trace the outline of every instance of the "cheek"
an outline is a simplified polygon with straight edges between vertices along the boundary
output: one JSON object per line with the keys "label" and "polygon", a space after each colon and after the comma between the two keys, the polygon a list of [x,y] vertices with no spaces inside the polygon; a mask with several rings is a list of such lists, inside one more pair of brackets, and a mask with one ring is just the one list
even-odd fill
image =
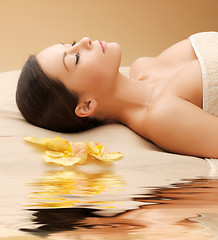
{"label": "cheek", "polygon": [[86,65],[82,70],[83,78],[84,82],[88,83],[92,83],[97,81],[101,79],[108,78],[108,76],[107,76],[110,72],[110,68],[106,62],[102,60],[100,61],[97,59],[93,59],[92,61],[87,64]]}
{"label": "cheek", "polygon": [[117,75],[117,74],[119,70],[121,58],[121,52],[118,44],[117,48],[110,49],[110,52],[104,57],[103,58],[95,55],[96,56],[87,56],[85,60],[81,62],[80,71],[80,87],[87,90],[88,89],[94,89],[94,88],[103,90],[103,88],[108,88],[112,87],[110,86],[113,81]]}

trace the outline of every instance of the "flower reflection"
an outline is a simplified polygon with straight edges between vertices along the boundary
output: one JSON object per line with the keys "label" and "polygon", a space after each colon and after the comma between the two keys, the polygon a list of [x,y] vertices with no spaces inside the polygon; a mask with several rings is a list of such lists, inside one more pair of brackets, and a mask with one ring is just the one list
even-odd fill
{"label": "flower reflection", "polygon": [[47,172],[43,177],[36,182],[29,184],[35,189],[29,196],[32,200],[33,203],[29,206],[33,207],[54,208],[67,208],[75,206],[91,204],[98,205],[98,208],[113,208],[114,201],[105,201],[97,199],[94,197],[100,194],[115,194],[120,191],[124,188],[125,184],[121,179],[120,176],[115,175],[109,171],[106,171],[99,173],[92,174],[84,172],[78,171],[66,171],[51,171]]}

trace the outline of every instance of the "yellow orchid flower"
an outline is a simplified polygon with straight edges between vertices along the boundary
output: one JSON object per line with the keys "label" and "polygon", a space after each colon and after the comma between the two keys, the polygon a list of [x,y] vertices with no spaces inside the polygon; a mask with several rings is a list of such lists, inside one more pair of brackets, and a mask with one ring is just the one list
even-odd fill
{"label": "yellow orchid flower", "polygon": [[54,138],[42,138],[28,137],[24,137],[24,140],[29,142],[34,143],[48,147],[49,151],[45,151],[42,157],[45,162],[50,163],[54,163],[65,166],[72,166],[75,164],[84,164],[86,160],[90,157],[106,162],[111,162],[119,159],[123,157],[123,154],[118,152],[116,153],[111,153],[107,150],[105,146],[97,142],[88,142],[86,139],[85,142],[73,142],[70,144],[67,140],[58,137]]}

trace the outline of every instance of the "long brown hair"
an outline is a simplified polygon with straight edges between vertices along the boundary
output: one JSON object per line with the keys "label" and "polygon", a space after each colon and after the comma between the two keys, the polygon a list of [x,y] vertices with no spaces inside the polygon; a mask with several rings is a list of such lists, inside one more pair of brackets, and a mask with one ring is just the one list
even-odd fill
{"label": "long brown hair", "polygon": [[76,132],[85,130],[91,128],[100,124],[101,122],[99,120],[87,117],[82,118],[78,117],[75,113],[75,109],[78,103],[78,95],[74,92],[70,91],[57,79],[51,79],[46,76],[39,65],[35,56],[30,56],[23,68],[20,75],[17,86],[16,97],[16,102],[19,109],[22,114],[27,121],[31,123],[40,127],[55,131],[62,132]]}

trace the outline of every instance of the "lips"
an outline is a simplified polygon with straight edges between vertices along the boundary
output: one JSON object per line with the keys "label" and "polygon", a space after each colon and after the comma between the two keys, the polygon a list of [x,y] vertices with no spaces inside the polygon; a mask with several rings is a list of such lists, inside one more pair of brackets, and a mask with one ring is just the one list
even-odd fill
{"label": "lips", "polygon": [[107,43],[104,41],[99,41],[100,44],[102,48],[103,53],[105,53],[107,47]]}

